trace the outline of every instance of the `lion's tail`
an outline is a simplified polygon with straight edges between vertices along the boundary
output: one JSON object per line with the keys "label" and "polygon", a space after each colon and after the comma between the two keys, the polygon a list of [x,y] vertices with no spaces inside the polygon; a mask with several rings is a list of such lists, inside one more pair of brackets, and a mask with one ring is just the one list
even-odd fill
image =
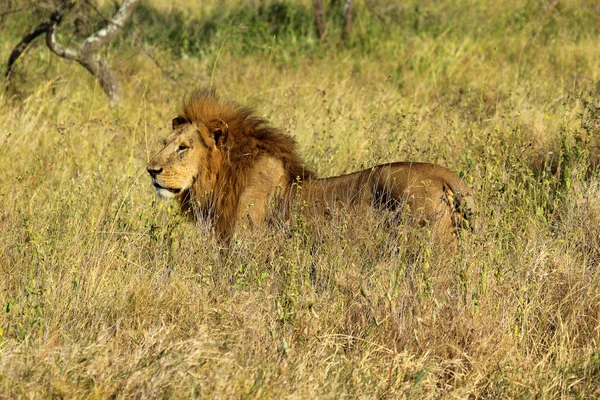
{"label": "lion's tail", "polygon": [[451,216],[453,225],[456,230],[457,236],[460,236],[460,232],[465,230],[473,232],[477,232],[479,228],[477,225],[476,216],[477,212],[474,197],[466,187],[462,184],[457,187],[453,187],[453,185],[447,184],[444,189],[446,200],[451,209],[452,214]]}

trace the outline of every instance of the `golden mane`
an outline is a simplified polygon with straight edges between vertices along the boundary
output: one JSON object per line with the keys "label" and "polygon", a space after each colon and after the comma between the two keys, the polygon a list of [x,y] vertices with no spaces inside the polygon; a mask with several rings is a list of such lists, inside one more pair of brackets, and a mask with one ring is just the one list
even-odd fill
{"label": "golden mane", "polygon": [[297,143],[293,138],[274,127],[266,120],[257,116],[253,109],[239,105],[232,101],[221,100],[213,89],[201,89],[196,91],[184,101],[183,113],[179,116],[188,121],[208,125],[211,121],[220,120],[226,123],[228,127],[228,133],[223,145],[227,155],[227,164],[237,172],[248,171],[262,154],[267,154],[281,160],[292,181],[309,179],[315,177],[314,173],[306,167],[296,150]]}
{"label": "golden mane", "polygon": [[[296,140],[274,127],[267,121],[257,116],[254,110],[241,106],[234,102],[220,99],[212,89],[199,89],[184,100],[183,111],[178,117],[188,122],[198,123],[208,126],[219,120],[227,124],[226,137],[217,144],[222,153],[221,160],[210,168],[218,173],[213,188],[194,187],[179,198],[183,210],[189,212],[192,217],[199,214],[213,220],[220,235],[224,239],[230,236],[236,222],[236,210],[238,209],[240,197],[254,173],[253,168],[265,156],[271,157],[280,161],[291,183],[315,178],[313,172],[306,167],[296,150]],[[195,199],[200,198],[207,189],[213,191],[209,203],[197,209]]]}

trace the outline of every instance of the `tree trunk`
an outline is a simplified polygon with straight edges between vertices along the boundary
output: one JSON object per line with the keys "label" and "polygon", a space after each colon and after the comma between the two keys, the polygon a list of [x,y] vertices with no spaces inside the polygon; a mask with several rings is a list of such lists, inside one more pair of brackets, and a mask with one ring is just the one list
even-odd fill
{"label": "tree trunk", "polygon": [[81,57],[77,61],[91,73],[96,79],[109,98],[109,101],[114,105],[120,103],[122,97],[119,82],[115,74],[108,64],[103,58],[96,54],[86,57]]}
{"label": "tree trunk", "polygon": [[315,8],[315,12],[317,31],[318,38],[321,40],[325,37],[326,31],[325,11],[324,7],[323,0],[312,0]]}
{"label": "tree trunk", "polygon": [[350,35],[352,22],[352,9],[354,0],[345,0],[343,8],[343,25],[341,39],[344,44],[347,44]]}

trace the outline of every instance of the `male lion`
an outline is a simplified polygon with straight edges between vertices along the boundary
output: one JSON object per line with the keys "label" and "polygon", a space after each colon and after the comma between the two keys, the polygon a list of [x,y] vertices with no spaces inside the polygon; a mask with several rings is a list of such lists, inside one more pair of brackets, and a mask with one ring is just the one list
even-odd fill
{"label": "male lion", "polygon": [[185,100],[182,114],[172,120],[173,129],[164,142],[165,146],[150,162],[147,167],[158,196],[165,198],[177,198],[183,211],[195,218],[203,218],[211,221],[220,239],[226,244],[242,226],[261,225],[275,216],[289,215],[295,202],[299,201],[303,206],[297,208],[310,215],[325,215],[338,208],[361,209],[368,207],[402,211],[407,205],[417,220],[431,224],[433,233],[455,237],[459,228],[468,226],[467,222],[474,209],[472,196],[459,177],[446,168],[429,163],[401,162],[381,165],[346,175],[322,179],[316,177],[304,164],[296,152],[296,143],[293,139],[257,116],[252,110],[218,98],[213,90],[199,90]]}

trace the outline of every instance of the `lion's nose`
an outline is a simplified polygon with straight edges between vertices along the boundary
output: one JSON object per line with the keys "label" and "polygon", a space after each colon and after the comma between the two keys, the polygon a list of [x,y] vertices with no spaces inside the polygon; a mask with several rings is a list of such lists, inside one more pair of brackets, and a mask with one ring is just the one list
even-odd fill
{"label": "lion's nose", "polygon": [[147,169],[148,173],[150,174],[152,178],[154,178],[163,171],[163,168],[154,168],[150,166],[148,166]]}

